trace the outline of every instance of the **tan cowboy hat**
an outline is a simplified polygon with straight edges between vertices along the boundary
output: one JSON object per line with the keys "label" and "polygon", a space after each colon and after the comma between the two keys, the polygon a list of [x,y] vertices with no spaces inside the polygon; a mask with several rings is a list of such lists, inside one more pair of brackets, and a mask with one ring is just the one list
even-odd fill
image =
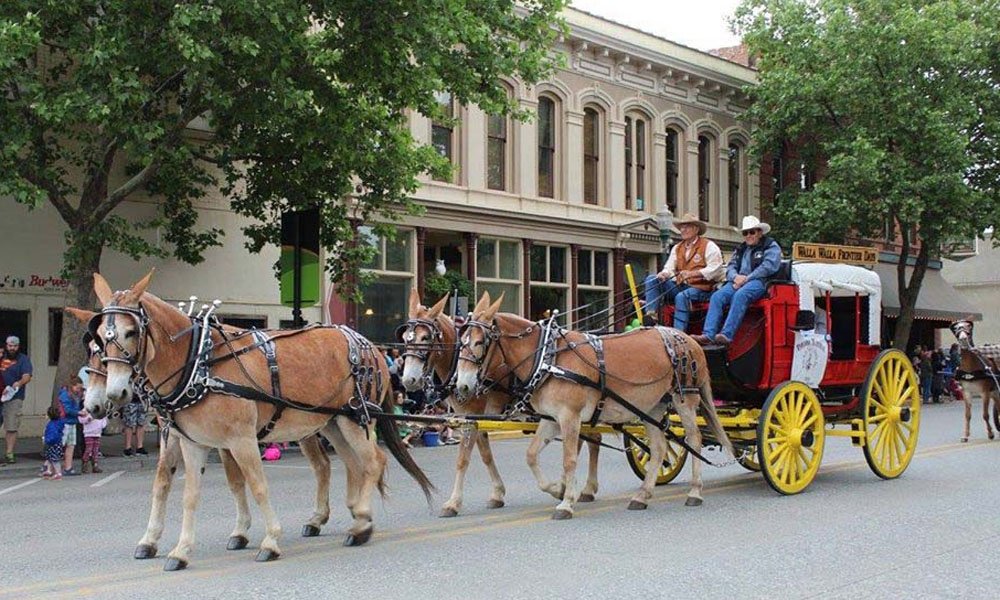
{"label": "tan cowboy hat", "polygon": [[756,229],[760,229],[764,235],[768,234],[771,229],[770,224],[760,221],[756,216],[750,215],[743,217],[740,228],[735,229],[740,232]]}
{"label": "tan cowboy hat", "polygon": [[698,217],[691,213],[686,213],[679,218],[674,220],[673,224],[675,227],[686,224],[693,224],[697,226],[698,230],[698,235],[704,235],[707,230],[707,224],[700,220]]}

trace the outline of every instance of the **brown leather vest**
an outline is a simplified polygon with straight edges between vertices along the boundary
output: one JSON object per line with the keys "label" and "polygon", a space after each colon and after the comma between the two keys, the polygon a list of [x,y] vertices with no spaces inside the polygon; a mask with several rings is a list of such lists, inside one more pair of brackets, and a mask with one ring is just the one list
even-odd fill
{"label": "brown leather vest", "polygon": [[[690,258],[686,255],[688,250],[686,243],[682,241],[677,247],[677,253],[675,263],[675,268],[678,273],[685,270],[701,270],[707,266],[706,252],[709,241],[706,237],[699,237],[691,250]],[[710,291],[714,288],[714,282],[707,281],[700,273],[695,276],[689,278],[683,282],[692,287],[695,287],[703,290]]]}

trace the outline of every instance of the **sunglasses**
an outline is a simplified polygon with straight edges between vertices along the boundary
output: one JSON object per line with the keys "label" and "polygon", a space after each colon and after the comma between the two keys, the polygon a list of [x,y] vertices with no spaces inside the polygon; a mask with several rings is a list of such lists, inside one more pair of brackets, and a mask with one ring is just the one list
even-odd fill
{"label": "sunglasses", "polygon": [[753,229],[751,230],[747,230],[742,232],[743,237],[747,237],[761,232],[761,230],[759,229]]}

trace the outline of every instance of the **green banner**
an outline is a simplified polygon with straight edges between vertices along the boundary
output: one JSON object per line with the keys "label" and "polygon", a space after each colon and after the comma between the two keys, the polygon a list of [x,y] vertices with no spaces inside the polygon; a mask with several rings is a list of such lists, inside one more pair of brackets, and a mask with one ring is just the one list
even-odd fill
{"label": "green banner", "polygon": [[301,261],[300,298],[302,306],[311,306],[320,301],[320,285],[323,268],[319,258],[319,210],[313,209],[303,211],[289,212],[282,214],[282,240],[280,260],[280,289],[281,303],[286,306],[293,307],[295,294],[294,283],[295,245],[297,242],[301,250]]}

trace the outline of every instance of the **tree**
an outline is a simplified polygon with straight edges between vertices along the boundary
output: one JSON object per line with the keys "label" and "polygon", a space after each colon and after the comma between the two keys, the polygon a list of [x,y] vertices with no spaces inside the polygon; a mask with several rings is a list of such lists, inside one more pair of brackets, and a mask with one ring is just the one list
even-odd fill
{"label": "tree", "polygon": [[[848,236],[901,238],[900,258],[897,273],[901,310],[893,345],[904,348],[909,338],[918,294],[929,262],[949,238],[972,238],[1000,220],[1000,179],[995,150],[1000,130],[999,4],[992,0],[745,0],[735,15],[734,26],[758,60],[759,84],[750,90],[753,104],[746,114],[753,127],[753,152],[758,158],[787,141],[800,152],[794,167],[824,175],[813,186],[789,186],[776,198],[776,224],[799,240],[842,241]],[[913,265],[908,279],[905,266]]]}
{"label": "tree", "polygon": [[[434,93],[447,90],[461,103],[476,103],[490,114],[520,114],[515,99],[507,96],[501,78],[539,81],[552,65],[547,52],[562,26],[557,16],[566,0],[389,0],[374,2],[366,0],[6,0],[0,4],[0,195],[32,207],[51,202],[67,226],[64,275],[70,282],[66,303],[87,308],[95,304],[91,280],[107,247],[134,257],[171,255],[194,265],[224,232],[198,227],[194,201],[220,188],[235,212],[257,220],[244,229],[251,252],[280,241],[280,214],[286,210],[320,206],[323,243],[333,281],[350,281],[373,249],[354,242],[356,223],[374,223],[376,235],[393,235],[392,221],[417,209],[409,199],[422,172],[442,173],[450,167],[429,147],[416,147],[407,127],[406,111],[442,118]],[[67,318],[56,380],[65,380],[84,361],[77,323]],[[120,208],[122,201],[141,193],[157,198],[157,216],[143,221],[130,220]],[[151,228],[160,228],[168,248],[156,246],[145,237]]]}

